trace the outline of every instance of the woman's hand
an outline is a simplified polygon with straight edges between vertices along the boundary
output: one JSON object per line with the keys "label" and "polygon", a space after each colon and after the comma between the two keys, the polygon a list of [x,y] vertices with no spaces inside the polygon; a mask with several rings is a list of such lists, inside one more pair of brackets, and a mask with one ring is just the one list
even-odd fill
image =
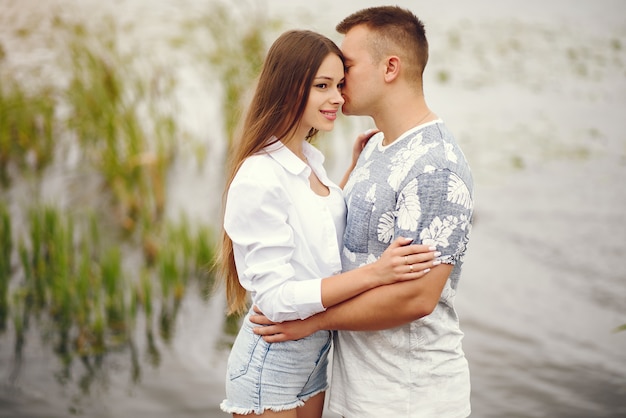
{"label": "woman's hand", "polygon": [[360,154],[372,136],[381,131],[378,129],[370,129],[357,136],[357,137],[353,145],[352,154],[352,160],[350,165],[346,171],[339,185],[343,189],[348,181],[350,174],[355,167]]}
{"label": "woman's hand", "polygon": [[420,278],[430,271],[431,268],[441,263],[441,262],[435,258],[442,254],[436,251],[436,248],[426,245],[410,244],[413,239],[401,237],[392,242],[377,261],[371,265],[375,275],[379,281],[379,285],[383,285]]}
{"label": "woman's hand", "polygon": [[358,135],[353,145],[352,154],[352,167],[355,166],[359,156],[371,137],[381,131],[378,129],[370,129]]}

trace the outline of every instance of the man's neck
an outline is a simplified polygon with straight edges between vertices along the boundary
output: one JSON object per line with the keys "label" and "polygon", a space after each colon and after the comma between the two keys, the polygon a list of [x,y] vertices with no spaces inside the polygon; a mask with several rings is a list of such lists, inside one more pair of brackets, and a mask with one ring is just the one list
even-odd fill
{"label": "man's neck", "polygon": [[384,114],[374,118],[375,124],[384,134],[383,144],[388,145],[397,140],[402,134],[415,127],[420,125],[437,119],[437,116],[428,108],[424,102],[416,103],[412,106],[394,106],[396,109],[391,109]]}

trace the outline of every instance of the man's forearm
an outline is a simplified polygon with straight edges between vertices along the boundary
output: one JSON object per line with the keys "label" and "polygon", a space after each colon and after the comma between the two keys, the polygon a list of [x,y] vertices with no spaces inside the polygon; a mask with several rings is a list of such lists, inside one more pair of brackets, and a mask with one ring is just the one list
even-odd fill
{"label": "man's forearm", "polygon": [[385,286],[381,286],[361,294],[304,320],[288,321],[281,323],[273,323],[260,313],[249,319],[259,325],[253,330],[270,343],[301,339],[320,330],[340,330],[369,331],[393,328],[420,318],[431,313],[435,308],[439,300],[452,266],[448,265],[438,265],[420,279]]}
{"label": "man's forearm", "polygon": [[436,306],[451,270],[452,265],[441,265],[434,268],[425,277],[413,281],[378,287],[333,307],[309,319],[315,322],[315,329],[366,331],[379,330],[393,328],[420,318],[431,313]]}

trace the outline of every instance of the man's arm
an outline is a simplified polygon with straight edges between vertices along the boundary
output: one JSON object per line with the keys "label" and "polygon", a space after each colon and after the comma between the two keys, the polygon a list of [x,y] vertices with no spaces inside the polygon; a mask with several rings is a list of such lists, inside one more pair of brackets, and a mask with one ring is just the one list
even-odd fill
{"label": "man's arm", "polygon": [[319,330],[339,330],[368,331],[388,329],[410,322],[430,314],[436,307],[453,265],[443,264],[433,268],[421,279],[384,286],[373,289],[304,320],[289,321],[278,324],[274,324],[262,315],[252,316],[251,321],[265,326],[255,328],[255,333],[262,335],[267,342],[279,342],[303,338]]}

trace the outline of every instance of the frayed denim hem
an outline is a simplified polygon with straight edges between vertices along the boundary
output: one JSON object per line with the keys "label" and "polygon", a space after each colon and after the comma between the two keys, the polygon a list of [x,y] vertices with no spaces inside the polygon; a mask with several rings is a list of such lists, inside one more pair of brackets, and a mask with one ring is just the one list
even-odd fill
{"label": "frayed denim hem", "polygon": [[303,406],[305,402],[312,398],[320,393],[324,392],[329,388],[327,387],[325,388],[314,392],[304,397],[286,405],[261,407],[257,409],[253,408],[245,408],[232,406],[228,405],[228,400],[224,400],[220,405],[221,410],[226,413],[233,414],[246,415],[254,413],[254,414],[259,415],[263,414],[266,410],[270,410],[274,412],[279,412],[283,411],[297,408]]}
{"label": "frayed denim hem", "polygon": [[266,410],[270,410],[274,412],[279,412],[296,408],[304,405],[304,401],[299,400],[294,402],[287,405],[275,406],[262,407],[257,409],[253,408],[232,407],[228,406],[226,401],[223,401],[220,405],[221,411],[231,414],[237,414],[244,415],[253,414],[260,415],[266,411]]}

